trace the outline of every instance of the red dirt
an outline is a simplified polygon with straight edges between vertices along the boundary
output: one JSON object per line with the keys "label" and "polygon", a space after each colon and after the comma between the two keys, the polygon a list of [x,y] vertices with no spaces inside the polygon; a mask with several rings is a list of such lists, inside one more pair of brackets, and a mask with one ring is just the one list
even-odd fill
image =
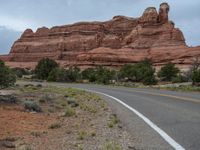
{"label": "red dirt", "polygon": [[18,107],[19,106],[13,108],[12,106],[6,106],[4,107],[0,107],[0,139],[2,139],[6,138],[10,136],[15,137],[23,137],[27,135],[30,135],[30,132],[35,131],[43,132],[43,131],[47,130],[49,125],[53,122],[55,121],[55,117],[48,116],[43,114],[35,113],[36,114],[22,111],[22,108]]}

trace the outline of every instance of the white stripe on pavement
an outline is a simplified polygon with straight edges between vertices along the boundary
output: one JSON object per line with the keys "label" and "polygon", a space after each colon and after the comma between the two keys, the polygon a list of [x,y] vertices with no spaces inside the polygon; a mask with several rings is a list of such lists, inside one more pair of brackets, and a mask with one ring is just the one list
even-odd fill
{"label": "white stripe on pavement", "polygon": [[88,90],[84,89],[84,90],[95,93],[100,94],[106,96],[115,100],[119,103],[121,104],[133,112],[142,119],[152,128],[167,142],[176,150],[185,150],[185,148],[184,148],[173,139],[164,131],[155,124],[149,119],[135,109],[131,107],[119,99],[110,95],[100,92],[99,92],[92,90]]}

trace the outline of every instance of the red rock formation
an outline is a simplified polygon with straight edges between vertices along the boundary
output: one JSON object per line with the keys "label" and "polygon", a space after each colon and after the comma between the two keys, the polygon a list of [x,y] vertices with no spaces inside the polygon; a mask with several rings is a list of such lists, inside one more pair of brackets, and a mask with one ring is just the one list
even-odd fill
{"label": "red rock formation", "polygon": [[104,22],[82,22],[71,25],[59,26],[49,29],[45,27],[40,28],[34,33],[31,29],[27,29],[22,35],[20,39],[15,42],[9,55],[0,58],[6,60],[7,64],[13,67],[27,67],[34,68],[38,61],[44,57],[51,58],[59,62],[62,66],[67,67],[71,65],[76,65],[82,68],[100,65],[111,67],[118,67],[123,65],[126,63],[135,63],[145,58],[151,58],[155,66],[160,66],[170,61],[174,62],[180,67],[187,68],[192,62],[193,57],[200,56],[200,47],[191,48],[187,47],[183,34],[179,29],[174,27],[174,23],[168,20],[169,5],[166,2],[160,5],[159,13],[153,6],[146,9],[141,17],[137,18],[132,18],[121,16],[115,16],[112,20]]}

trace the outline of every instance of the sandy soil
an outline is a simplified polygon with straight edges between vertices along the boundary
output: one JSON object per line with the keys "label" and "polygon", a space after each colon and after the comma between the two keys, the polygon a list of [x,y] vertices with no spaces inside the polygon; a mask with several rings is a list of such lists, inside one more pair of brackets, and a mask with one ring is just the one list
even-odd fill
{"label": "sandy soil", "polygon": [[[44,87],[28,85],[23,87],[18,87],[14,95],[17,99],[17,103],[11,104],[0,102],[0,149],[3,150],[11,149],[24,150],[120,150],[133,149],[131,144],[134,143],[135,138],[132,137],[123,127],[117,116],[113,113],[111,109],[103,99],[94,94],[72,89],[64,89],[52,87]],[[34,102],[42,108],[42,112],[35,112],[25,109],[24,105],[28,101]],[[9,93],[3,92],[7,94]]]}

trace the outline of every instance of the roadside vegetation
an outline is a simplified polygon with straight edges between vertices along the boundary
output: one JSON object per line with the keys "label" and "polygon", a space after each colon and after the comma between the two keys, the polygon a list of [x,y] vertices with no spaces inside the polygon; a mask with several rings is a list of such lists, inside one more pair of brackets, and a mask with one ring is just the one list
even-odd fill
{"label": "roadside vegetation", "polygon": [[[134,141],[126,130],[118,127],[120,121],[118,117],[101,97],[95,94],[81,90],[70,88],[65,88],[50,86],[46,86],[38,84],[22,84],[11,88],[12,90],[10,94],[0,96],[0,115],[1,113],[0,122],[0,149],[10,148],[11,147],[18,150],[26,148],[31,149],[69,149],[73,150],[80,149],[105,149],[109,150],[120,149],[127,149],[130,144]],[[123,134],[123,137],[117,136]]]}
{"label": "roadside vegetation", "polygon": [[[192,90],[199,91],[200,81],[200,62],[198,58],[195,59],[193,64],[189,71],[185,72],[181,72],[174,64],[170,62],[164,65],[160,70],[156,71],[152,64],[151,60],[147,59],[144,60],[135,64],[127,64],[123,66],[117,70],[107,68],[102,66],[98,66],[93,68],[89,68],[82,70],[76,66],[72,66],[66,69],[59,66],[59,64],[53,60],[46,58],[41,60],[33,71],[25,69],[16,68],[12,70],[5,66],[3,62],[1,62],[1,66],[0,75],[2,76],[0,79],[0,87],[2,88],[7,87],[15,83],[16,77],[18,78],[33,79],[31,80],[41,81],[45,80],[51,82],[81,83],[109,84],[114,85],[118,85],[134,87],[145,85],[143,86],[150,86],[168,84],[178,84],[186,82],[192,82],[192,85],[181,85],[183,89],[188,89]],[[177,89],[178,87],[173,86],[172,89]]]}
{"label": "roadside vegetation", "polygon": [[14,84],[16,81],[16,77],[15,73],[8,67],[4,65],[6,64],[4,62],[0,60],[0,89],[8,87],[14,85]]}

